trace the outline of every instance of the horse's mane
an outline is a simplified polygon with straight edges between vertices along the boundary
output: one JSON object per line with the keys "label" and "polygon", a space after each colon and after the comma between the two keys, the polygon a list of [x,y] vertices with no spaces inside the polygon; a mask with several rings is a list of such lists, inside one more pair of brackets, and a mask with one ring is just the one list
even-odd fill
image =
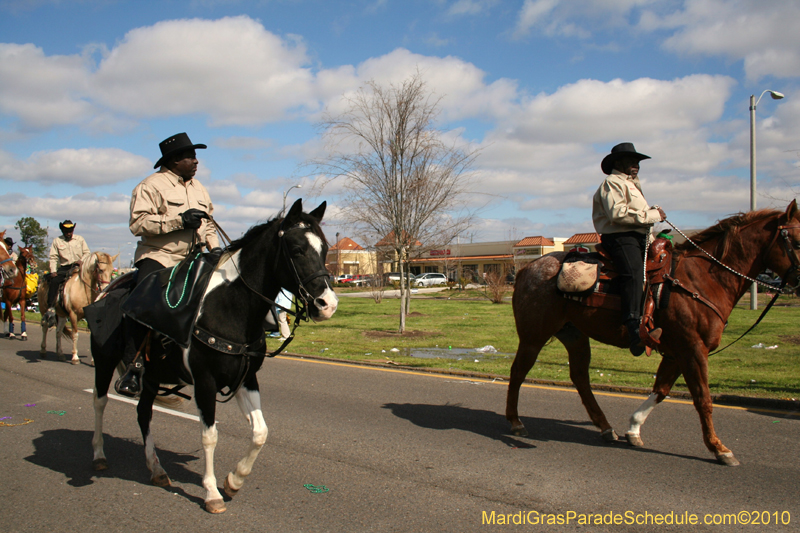
{"label": "horse's mane", "polygon": [[[227,249],[228,251],[233,252],[243,248],[255,241],[263,238],[264,234],[271,230],[282,222],[284,218],[273,218],[264,223],[252,227],[241,237],[231,242]],[[302,213],[301,218],[302,222],[309,224],[313,232],[318,236],[324,240],[324,234],[319,223],[314,217],[310,216],[306,213]]]}
{"label": "horse's mane", "polygon": [[[781,211],[767,209],[743,213],[739,213],[719,221],[714,225],[690,237],[693,242],[699,245],[716,241],[717,245],[714,250],[714,254],[720,261],[724,261],[729,254],[736,253],[742,253],[744,243],[739,238],[740,230],[747,226],[761,222],[766,222],[781,215]],[[694,245],[687,241],[674,247],[678,252],[683,253],[694,249]]]}

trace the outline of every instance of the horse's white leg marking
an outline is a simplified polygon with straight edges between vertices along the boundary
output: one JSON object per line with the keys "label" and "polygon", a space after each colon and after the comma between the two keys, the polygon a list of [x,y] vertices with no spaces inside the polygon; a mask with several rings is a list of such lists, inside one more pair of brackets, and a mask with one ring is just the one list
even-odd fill
{"label": "horse's white leg marking", "polygon": [[239,276],[239,270],[240,250],[238,250],[224,263],[219,268],[213,272],[203,296],[197,318],[198,320],[202,315],[204,310],[202,303],[211,291],[222,285],[228,284],[236,280]]}
{"label": "horse's white leg marking", "polygon": [[641,427],[649,415],[657,404],[657,393],[651,393],[648,397],[632,415],[630,416],[629,427],[625,435],[639,436]]}
{"label": "horse's white leg marking", "polygon": [[79,333],[77,325],[77,317],[73,318],[71,315],[72,337],[72,360],[73,364],[79,363],[78,348],[78,341]]}
{"label": "horse's white leg marking", "polygon": [[106,395],[101,399],[98,398],[96,389],[94,395],[95,428],[92,441],[93,451],[93,460],[96,461],[106,459],[103,448],[104,444],[103,435],[103,421],[104,411],[108,401],[108,396]]}
{"label": "horse's white leg marking", "polygon": [[263,416],[259,391],[250,391],[243,387],[236,393],[236,400],[241,410],[250,424],[252,431],[252,440],[245,456],[238,463],[235,472],[229,472],[227,479],[227,486],[237,492],[242,487],[246,478],[251,472],[254,463],[267,438],[268,430]]}
{"label": "horse's white leg marking", "polygon": [[166,472],[160,464],[155,448],[154,440],[150,431],[148,430],[147,438],[145,440],[145,446],[146,464],[151,473],[151,480],[155,480],[159,478],[164,478],[168,479]]}
{"label": "horse's white leg marking", "polygon": [[218,434],[215,423],[210,427],[206,427],[203,422],[202,437],[202,444],[204,449],[205,463],[205,470],[203,478],[203,485],[206,490],[206,496],[204,501],[207,502],[214,500],[222,500],[222,497],[217,487],[217,482],[214,473],[214,453],[218,438]]}

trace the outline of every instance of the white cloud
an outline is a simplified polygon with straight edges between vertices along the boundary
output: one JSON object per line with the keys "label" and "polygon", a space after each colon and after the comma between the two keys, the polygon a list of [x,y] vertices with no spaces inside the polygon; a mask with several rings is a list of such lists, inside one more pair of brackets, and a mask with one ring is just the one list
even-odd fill
{"label": "white cloud", "polygon": [[651,10],[642,16],[641,26],[642,30],[675,29],[675,33],[664,41],[664,48],[681,53],[715,56],[720,55],[736,60],[742,59],[747,76],[752,81],[767,76],[786,78],[800,75],[800,41],[796,37],[797,22],[800,18],[800,3],[792,1],[765,2],[761,0],[741,0],[734,2],[719,0],[686,0],[684,9],[661,14]]}
{"label": "white cloud", "polygon": [[84,148],[82,149],[64,149],[46,152],[36,152],[24,161],[17,160],[9,153],[0,151],[0,179],[24,182],[35,182],[52,184],[65,183],[82,187],[92,187],[108,185],[147,175],[152,172],[152,163],[146,158],[116,148]]}
{"label": "white cloud", "polygon": [[499,2],[497,0],[457,0],[447,9],[447,14],[456,16],[461,15],[477,15],[487,11]]}
{"label": "white cloud", "polygon": [[102,224],[118,224],[120,220],[127,221],[129,216],[130,202],[130,196],[116,194],[105,197],[98,196],[93,193],[86,193],[59,198],[49,197],[29,197],[22,194],[14,193],[0,196],[0,216],[15,217],[30,216],[39,220],[61,221],[67,219],[81,223]]}
{"label": "white cloud", "polygon": [[81,122],[89,118],[94,111],[93,106],[84,99],[88,84],[88,63],[82,56],[45,56],[43,49],[31,44],[14,44],[0,43],[0,113],[20,119],[23,129],[39,130],[55,126]]}

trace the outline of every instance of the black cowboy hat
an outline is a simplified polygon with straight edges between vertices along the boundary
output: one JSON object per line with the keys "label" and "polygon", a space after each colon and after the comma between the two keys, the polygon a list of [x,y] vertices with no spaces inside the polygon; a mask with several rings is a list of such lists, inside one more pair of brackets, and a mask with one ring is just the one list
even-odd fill
{"label": "black cowboy hat", "polygon": [[167,157],[182,150],[193,149],[205,149],[208,147],[204,144],[193,144],[186,133],[179,133],[161,142],[159,145],[162,155],[160,159],[155,163],[154,168],[159,168]]}
{"label": "black cowboy hat", "polygon": [[13,248],[14,244],[14,242],[12,238],[10,237],[6,237],[5,236],[4,241],[9,249]]}
{"label": "black cowboy hat", "polygon": [[64,222],[60,223],[59,222],[59,227],[62,232],[63,233],[70,232],[74,231],[76,224],[74,223],[70,220],[66,220]]}
{"label": "black cowboy hat", "polygon": [[636,152],[633,143],[628,142],[624,142],[613,147],[610,154],[605,157],[601,163],[601,168],[605,175],[609,175],[613,169],[614,163],[619,157],[626,156],[633,156],[639,161],[650,158],[649,156]]}

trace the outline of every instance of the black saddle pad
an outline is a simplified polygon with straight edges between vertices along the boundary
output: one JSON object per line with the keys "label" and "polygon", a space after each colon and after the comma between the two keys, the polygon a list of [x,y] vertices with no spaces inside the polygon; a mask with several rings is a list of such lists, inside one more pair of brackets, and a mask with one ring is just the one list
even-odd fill
{"label": "black saddle pad", "polygon": [[124,315],[168,337],[184,348],[188,347],[192,329],[201,300],[219,258],[218,254],[197,254],[191,259],[187,259],[174,267],[154,272],[141,280],[121,306]]}

